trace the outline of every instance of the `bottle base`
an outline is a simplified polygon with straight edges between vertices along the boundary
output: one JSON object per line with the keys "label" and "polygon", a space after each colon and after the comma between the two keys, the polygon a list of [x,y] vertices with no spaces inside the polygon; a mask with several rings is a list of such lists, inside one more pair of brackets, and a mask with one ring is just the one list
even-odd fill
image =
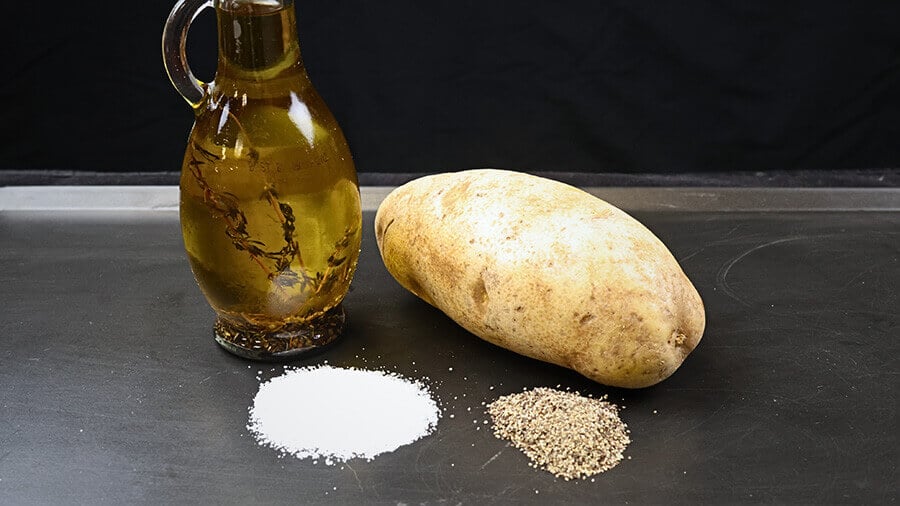
{"label": "bottle base", "polygon": [[274,332],[267,332],[238,327],[220,318],[214,323],[214,339],[221,347],[233,354],[248,359],[262,361],[284,361],[303,357],[319,352],[332,343],[340,336],[345,324],[345,315],[342,305],[339,304],[318,318],[305,323],[288,325]]}

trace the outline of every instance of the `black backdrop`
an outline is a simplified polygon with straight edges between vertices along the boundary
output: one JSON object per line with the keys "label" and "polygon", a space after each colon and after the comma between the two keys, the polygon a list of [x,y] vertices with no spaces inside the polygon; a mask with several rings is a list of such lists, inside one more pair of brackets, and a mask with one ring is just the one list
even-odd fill
{"label": "black backdrop", "polygon": [[[900,166],[900,1],[869,2],[685,1],[583,0],[497,2],[297,1],[301,47],[312,79],[345,130],[360,172],[426,172],[488,166],[534,171],[601,172],[678,172],[888,168]],[[0,94],[2,105],[0,171],[172,172],[178,170],[193,114],[166,79],[160,57],[160,33],[172,3],[167,1],[55,2],[5,4]],[[189,41],[192,66],[201,77],[212,78],[216,50],[213,15],[209,11],[196,22]]]}

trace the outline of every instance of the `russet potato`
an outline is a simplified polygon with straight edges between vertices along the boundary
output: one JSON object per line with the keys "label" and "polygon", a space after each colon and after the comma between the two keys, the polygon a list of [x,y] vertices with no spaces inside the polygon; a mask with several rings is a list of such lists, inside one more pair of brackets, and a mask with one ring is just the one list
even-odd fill
{"label": "russet potato", "polygon": [[512,171],[481,169],[425,176],[393,190],[380,205],[375,222],[377,244],[386,268],[402,286],[440,310],[470,332],[494,344],[526,356],[570,368],[605,385],[632,388],[651,386],[670,376],[700,341],[706,321],[701,297],[666,246],[642,224],[619,209],[577,188],[555,181]]}

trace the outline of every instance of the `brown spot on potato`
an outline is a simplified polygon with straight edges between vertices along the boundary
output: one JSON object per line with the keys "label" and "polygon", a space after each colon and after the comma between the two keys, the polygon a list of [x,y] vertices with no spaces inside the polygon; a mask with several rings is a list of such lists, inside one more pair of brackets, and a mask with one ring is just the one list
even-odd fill
{"label": "brown spot on potato", "polygon": [[473,301],[478,309],[482,311],[484,310],[484,306],[487,300],[488,296],[483,277],[479,277],[473,284],[471,288],[471,294]]}
{"label": "brown spot on potato", "polygon": [[416,279],[408,276],[405,280],[405,284],[409,291],[421,298],[424,291],[420,283]]}
{"label": "brown spot on potato", "polygon": [[461,207],[466,208],[468,205],[468,191],[471,185],[471,181],[465,181],[461,183],[450,187],[443,196],[440,203],[446,208],[451,208]]}
{"label": "brown spot on potato", "polygon": [[589,323],[595,319],[596,317],[593,313],[588,313],[584,315],[579,319],[579,324],[581,325],[585,325]]}

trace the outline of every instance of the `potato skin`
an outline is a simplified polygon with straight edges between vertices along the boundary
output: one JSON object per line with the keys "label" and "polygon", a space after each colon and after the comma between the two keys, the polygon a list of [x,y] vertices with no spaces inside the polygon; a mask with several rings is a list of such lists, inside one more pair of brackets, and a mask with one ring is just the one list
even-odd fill
{"label": "potato skin", "polygon": [[665,245],[643,225],[619,209],[583,191],[562,183],[521,173],[487,168],[425,176],[393,190],[379,206],[375,222],[377,244],[386,268],[402,286],[445,313],[464,328],[483,339],[520,354],[570,368],[602,384],[628,388],[648,387],[669,377],[700,341],[706,322],[701,297]]}

